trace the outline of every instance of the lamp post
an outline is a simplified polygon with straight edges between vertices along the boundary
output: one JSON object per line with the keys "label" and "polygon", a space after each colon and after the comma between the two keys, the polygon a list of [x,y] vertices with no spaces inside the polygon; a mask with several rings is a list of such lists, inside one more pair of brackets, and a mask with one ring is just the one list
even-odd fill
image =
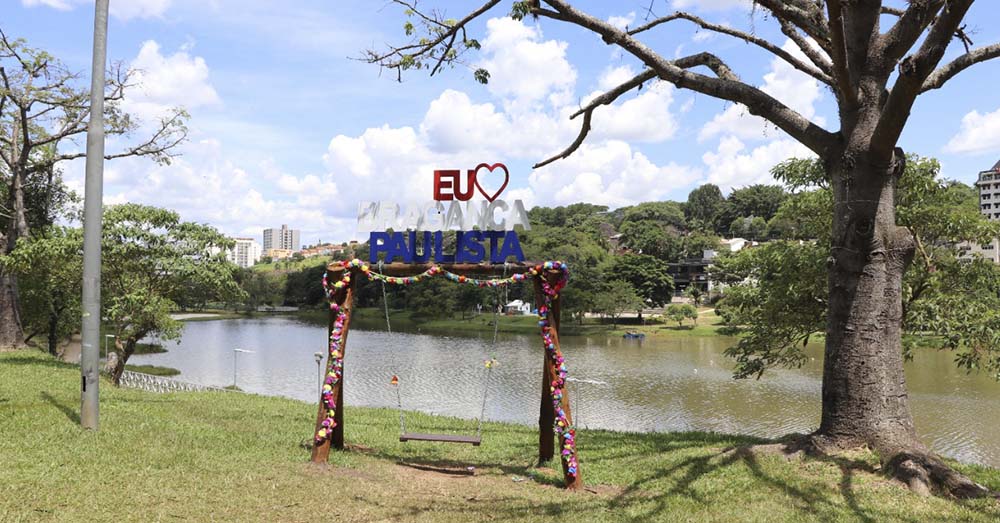
{"label": "lamp post", "polygon": [[82,286],[81,365],[81,405],[80,424],[84,429],[99,430],[99,385],[100,315],[101,258],[103,171],[105,136],[103,116],[104,112],[105,65],[106,59],[109,0],[96,0],[95,5],[91,82],[86,153],[84,211],[83,227],[84,231]]}
{"label": "lamp post", "polygon": [[323,378],[323,371],[322,367],[323,353],[319,352],[315,352],[314,357],[317,365],[318,377],[318,390],[319,394],[322,394]]}
{"label": "lamp post", "polygon": [[233,349],[234,354],[233,369],[233,387],[237,389],[237,359],[238,353],[254,353],[252,351],[236,348]]}
{"label": "lamp post", "polygon": [[108,348],[107,346],[109,337],[110,338],[115,338],[116,336],[112,334],[107,334],[103,337],[105,338],[104,343],[104,358],[107,359],[108,355]]}

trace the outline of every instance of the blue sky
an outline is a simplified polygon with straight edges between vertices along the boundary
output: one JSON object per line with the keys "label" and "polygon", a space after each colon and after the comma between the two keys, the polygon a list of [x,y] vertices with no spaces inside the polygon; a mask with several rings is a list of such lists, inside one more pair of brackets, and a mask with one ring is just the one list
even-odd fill
{"label": "blue sky", "polygon": [[[655,199],[685,199],[691,188],[708,181],[729,189],[770,180],[768,169],[783,158],[807,155],[806,149],[732,105],[663,84],[650,85],[595,113],[595,128],[585,146],[569,159],[532,172],[531,164],[564,148],[576,135],[579,123],[566,118],[582,101],[640,71],[639,64],[582,30],[550,20],[515,22],[506,17],[509,1],[470,27],[484,47],[468,63],[433,77],[412,72],[397,83],[394,73],[354,60],[366,49],[404,41],[402,9],[386,1],[158,0],[112,0],[108,58],[138,69],[140,84],[127,99],[127,108],[149,123],[169,107],[184,106],[191,112],[190,139],[178,160],[165,168],[140,159],[108,163],[105,202],[133,201],[175,208],[186,219],[211,223],[230,235],[260,237],[262,228],[286,224],[303,230],[302,243],[353,238],[357,203],[366,200],[421,202],[431,198],[432,169],[472,167],[481,162],[505,162],[512,170],[505,199],[523,198],[527,204],[555,205],[586,201],[615,207]],[[945,176],[969,182],[1000,158],[1000,97],[993,86],[1000,71],[1000,60],[978,65],[918,100],[901,143],[905,150],[941,159]],[[700,31],[680,20],[647,33],[646,43],[668,58],[708,49],[724,58],[745,81],[757,85],[832,131],[837,120],[831,94],[810,78],[741,41]],[[89,71],[93,0],[0,0],[0,28],[58,56],[74,71]],[[660,16],[678,9],[691,10],[710,20],[744,28],[790,47],[772,21],[750,14],[745,0],[656,0],[653,9]],[[593,1],[579,1],[580,7],[603,18],[634,26],[645,18],[649,0]],[[969,22],[977,46],[1000,41],[1000,28],[985,21],[999,19],[1000,4],[982,1],[973,6]],[[425,0],[421,3],[460,17],[479,1]],[[64,166],[68,183],[82,189],[83,163]],[[492,71],[492,82],[485,87],[472,80],[472,69],[481,65]],[[962,51],[957,42],[948,50],[946,61]]]}

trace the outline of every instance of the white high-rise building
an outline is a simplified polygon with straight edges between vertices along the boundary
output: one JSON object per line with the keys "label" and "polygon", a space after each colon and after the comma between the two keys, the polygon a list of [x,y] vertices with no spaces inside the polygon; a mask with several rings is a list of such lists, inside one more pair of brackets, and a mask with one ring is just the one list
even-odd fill
{"label": "white high-rise building", "polygon": [[[976,183],[979,193],[979,200],[981,213],[991,220],[1000,220],[1000,160],[993,167],[988,170],[980,172]],[[1000,239],[994,239],[987,244],[969,244],[964,242],[958,246],[966,255],[977,255],[990,260],[996,263],[1000,263]]]}
{"label": "white high-rise building", "polygon": [[263,230],[263,250],[267,251],[271,249],[284,249],[294,251],[300,250],[300,230],[289,229],[287,225],[283,224],[280,229],[269,228]]}
{"label": "white high-rise building", "polygon": [[260,260],[262,251],[261,246],[254,238],[234,238],[235,242],[234,248],[228,251],[227,258],[232,262],[240,267],[245,268],[251,267]]}

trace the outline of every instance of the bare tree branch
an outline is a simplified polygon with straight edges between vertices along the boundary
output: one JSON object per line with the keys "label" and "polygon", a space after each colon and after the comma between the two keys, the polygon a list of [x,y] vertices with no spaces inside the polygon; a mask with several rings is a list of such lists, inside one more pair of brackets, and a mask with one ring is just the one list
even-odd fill
{"label": "bare tree branch", "polygon": [[558,160],[567,158],[581,146],[591,129],[591,121],[594,110],[601,105],[608,105],[627,92],[640,86],[646,82],[656,78],[656,72],[650,69],[645,71],[614,88],[596,97],[579,110],[571,115],[569,119],[574,119],[582,113],[584,117],[580,132],[574,141],[565,149],[561,152],[543,161],[536,163],[532,168],[536,169]]}
{"label": "bare tree branch", "polygon": [[963,70],[977,63],[983,62],[995,58],[1000,57],[1000,43],[996,43],[991,45],[973,50],[962,55],[934,71],[925,81],[920,90],[921,93],[932,89],[936,89],[942,86],[949,80]]}
{"label": "bare tree branch", "polygon": [[[930,24],[936,20],[938,11],[943,7],[945,0],[918,0],[910,2],[909,7],[904,11],[897,10],[899,19],[891,29],[880,37],[882,45],[883,59],[888,63],[893,64],[905,54],[913,45]],[[884,6],[881,12],[886,12]]]}
{"label": "bare tree branch", "polygon": [[822,49],[818,49],[809,38],[800,33],[799,29],[786,20],[778,19],[779,24],[783,33],[796,44],[799,49],[809,58],[812,63],[827,75],[833,75],[832,63],[829,57]]}
{"label": "bare tree branch", "polygon": [[[452,60],[450,53],[460,31],[464,32],[464,26],[502,1],[500,0],[489,0],[477,9],[452,25],[447,24],[429,17],[420,12],[412,5],[402,0],[392,0],[396,3],[405,6],[430,24],[443,28],[436,38],[399,47],[389,46],[389,51],[381,53],[369,50],[363,59],[370,63],[397,70],[397,79],[401,80],[402,70],[415,66],[415,59],[423,57],[435,59],[435,65],[430,75],[436,74],[444,63]],[[438,55],[438,46],[447,40],[444,48]]]}
{"label": "bare tree branch", "polygon": [[837,90],[842,100],[850,107],[855,107],[858,102],[857,95],[854,89],[854,83],[851,78],[849,61],[846,47],[844,22],[839,1],[826,2],[829,14],[830,46],[834,70],[833,76],[837,81]]}
{"label": "bare tree branch", "polygon": [[767,9],[779,20],[784,20],[800,29],[813,39],[826,53],[831,54],[831,41],[829,29],[829,24],[824,17],[819,3],[805,2],[797,2],[777,0],[754,0],[755,4]]}
{"label": "bare tree branch", "polygon": [[[778,100],[756,88],[742,82],[725,66],[726,75],[715,78],[689,71],[664,58],[625,32],[602,20],[578,10],[563,0],[544,0],[548,5],[554,8],[555,12],[543,9],[533,9],[532,13],[564,20],[599,34],[607,43],[617,45],[642,61],[662,79],[672,83],[678,87],[690,89],[711,96],[745,105],[750,113],[765,118],[822,157],[836,141],[836,137]],[[724,65],[719,61],[716,65],[719,69]]]}
{"label": "bare tree branch", "polygon": [[684,12],[679,12],[653,20],[637,28],[628,31],[628,34],[633,36],[639,33],[646,31],[664,23],[679,19],[683,19],[692,22],[706,30],[735,37],[744,41],[755,45],[777,56],[797,69],[809,75],[827,85],[833,86],[833,79],[823,71],[805,63],[780,47],[764,39],[736,29],[722,25],[710,23],[697,16]]}
{"label": "bare tree branch", "polygon": [[941,60],[953,35],[973,2],[973,0],[950,0],[933,25],[917,53],[901,61],[899,67],[899,76],[886,101],[871,139],[871,151],[880,157],[889,159],[906,122],[916,98],[919,94],[924,83]]}

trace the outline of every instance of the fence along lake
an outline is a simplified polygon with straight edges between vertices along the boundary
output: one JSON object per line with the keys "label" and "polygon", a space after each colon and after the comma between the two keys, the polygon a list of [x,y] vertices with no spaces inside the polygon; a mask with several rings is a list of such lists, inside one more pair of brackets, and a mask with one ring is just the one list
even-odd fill
{"label": "fence along lake", "polygon": [[[632,431],[710,431],[776,437],[793,432],[808,432],[819,425],[822,347],[808,347],[809,359],[802,368],[769,370],[760,380],[733,380],[730,361],[723,352],[735,339],[722,337],[647,338],[641,341],[609,337],[564,337],[560,338],[571,380],[569,389],[575,421],[579,427]],[[348,406],[395,407],[398,401],[390,378],[398,374],[403,409],[468,418],[470,434],[480,413],[487,372],[484,361],[492,357],[499,362],[490,375],[485,420],[537,424],[543,353],[539,336],[501,334],[494,348],[491,330],[475,337],[359,330],[350,330],[345,357],[345,401]],[[290,317],[275,317],[187,322],[180,343],[164,342],[167,353],[132,356],[130,363],[168,366],[182,370],[178,379],[204,385],[231,386],[234,374],[234,348],[249,351],[236,357],[236,384],[245,391],[315,402],[318,398],[318,375],[314,352],[326,353],[326,325]],[[917,429],[926,444],[939,453],[964,461],[1000,467],[1000,384],[983,374],[968,374],[953,363],[954,353],[918,348],[912,361],[906,363],[906,376]],[[484,445],[489,443],[488,427],[483,435]],[[406,427],[419,433],[421,427]]]}

